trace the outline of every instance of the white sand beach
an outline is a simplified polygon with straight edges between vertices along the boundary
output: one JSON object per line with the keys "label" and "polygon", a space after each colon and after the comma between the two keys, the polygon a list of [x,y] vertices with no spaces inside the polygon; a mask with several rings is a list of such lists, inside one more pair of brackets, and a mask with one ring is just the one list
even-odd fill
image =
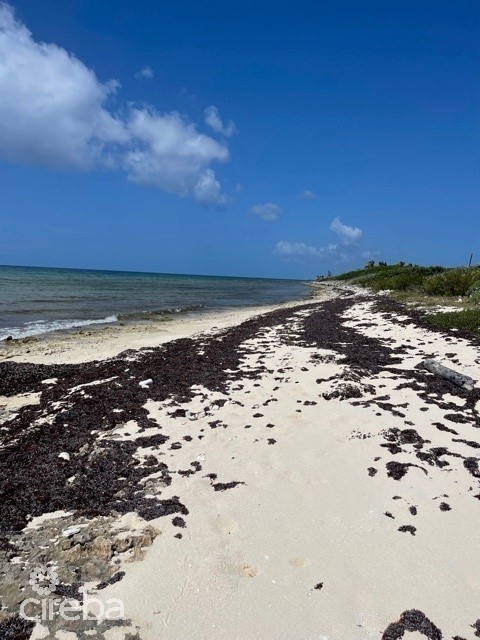
{"label": "white sand beach", "polygon": [[[242,354],[238,372],[221,392],[200,383],[192,386],[190,400],[154,399],[147,389],[143,405],[151,422],[146,430],[133,418],[96,434],[97,442],[140,443],[133,456],[144,466],[151,455],[167,465],[171,483],[167,485],[157,473],[143,477],[146,498],[179,499],[189,513],[146,520],[131,516],[139,532],[153,526],[157,535],[137,552],[114,553],[110,561],[124,575],[117,581],[98,591],[99,578],[88,581],[89,591],[106,604],[113,597],[124,602],[126,620],[103,631],[94,628],[91,637],[151,640],[358,640],[412,637],[472,639],[478,635],[480,611],[480,560],[478,436],[480,400],[477,391],[472,395],[416,367],[429,355],[476,380],[480,381],[480,349],[469,341],[419,326],[411,319],[375,309],[376,298],[360,295],[350,300],[339,320],[352,337],[353,351],[391,350],[392,361],[361,367],[334,342],[329,348],[306,343],[306,324],[326,303],[288,308],[287,319],[252,330],[240,346]],[[94,337],[49,346],[52,352],[19,353],[14,359],[23,362],[77,362],[90,359],[96,347],[97,358],[115,354],[127,346],[127,335],[95,344]],[[157,336],[130,336],[129,348],[154,347],[169,339],[197,334],[207,328],[202,319]],[[81,623],[50,626],[43,621],[36,625],[31,638],[83,639]],[[210,339],[227,326],[248,319],[254,310],[216,317]],[[148,446],[141,439],[156,432],[155,423],[169,444]],[[423,388],[422,378],[435,386]],[[70,523],[54,516],[51,522]],[[19,561],[31,566],[28,556]]]}
{"label": "white sand beach", "polygon": [[480,1],[448,2],[205,2],[0,0],[0,640],[480,640],[480,233],[478,163],[478,82]]}

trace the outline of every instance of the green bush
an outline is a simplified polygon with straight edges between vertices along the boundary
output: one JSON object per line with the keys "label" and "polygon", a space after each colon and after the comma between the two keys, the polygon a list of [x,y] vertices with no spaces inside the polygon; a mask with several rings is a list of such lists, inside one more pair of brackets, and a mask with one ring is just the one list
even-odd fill
{"label": "green bush", "polygon": [[479,285],[472,287],[469,291],[469,297],[472,303],[476,305],[480,304],[480,285]]}
{"label": "green bush", "polygon": [[459,268],[457,269],[450,269],[438,274],[433,275],[425,279],[423,286],[424,291],[427,295],[442,296],[467,296],[477,288],[477,284],[480,288],[480,268]]}
{"label": "green bush", "polygon": [[476,268],[474,271],[474,280],[472,285],[467,293],[469,297],[471,302],[475,305],[480,304],[480,268]]}
{"label": "green bush", "polygon": [[347,281],[350,283],[368,287],[374,291],[387,290],[405,292],[409,291],[430,296],[468,297],[476,304],[480,304],[480,266],[468,268],[446,268],[438,266],[424,267],[410,264],[406,266],[403,262],[393,265],[388,265],[383,262],[376,264],[371,261],[362,269],[348,272],[334,277],[335,280]]}
{"label": "green bush", "polygon": [[434,274],[444,271],[444,267],[424,267],[404,264],[388,265],[382,262],[376,266],[369,262],[364,269],[348,272],[335,277],[336,280],[346,281],[363,286],[367,286],[375,291],[388,289],[398,291],[417,290],[421,290],[425,278]]}
{"label": "green bush", "polygon": [[461,311],[456,312],[440,313],[429,316],[426,317],[430,323],[441,328],[450,329],[454,328],[478,334],[480,334],[480,310],[474,309],[466,309]]}

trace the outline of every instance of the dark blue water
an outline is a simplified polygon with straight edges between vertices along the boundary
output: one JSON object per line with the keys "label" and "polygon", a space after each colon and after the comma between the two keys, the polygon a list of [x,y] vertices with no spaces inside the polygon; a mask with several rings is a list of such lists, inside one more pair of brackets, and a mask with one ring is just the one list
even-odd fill
{"label": "dark blue water", "polygon": [[161,320],[175,313],[191,313],[221,309],[269,304],[304,298],[309,293],[306,282],[291,280],[243,278],[87,270],[0,266],[0,340],[8,336],[20,337],[93,324],[114,323],[120,321]]}

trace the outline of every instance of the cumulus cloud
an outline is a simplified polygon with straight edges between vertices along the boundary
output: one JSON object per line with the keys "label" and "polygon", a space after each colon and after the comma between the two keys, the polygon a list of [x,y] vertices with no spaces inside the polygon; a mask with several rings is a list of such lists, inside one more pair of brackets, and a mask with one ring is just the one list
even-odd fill
{"label": "cumulus cloud", "polygon": [[10,6],[0,3],[0,150],[7,159],[51,165],[68,165],[83,169],[88,168],[98,161],[106,144],[126,142],[128,135],[124,123],[106,110],[103,106],[119,87],[117,82],[100,83],[94,73],[75,57],[53,44],[36,43],[27,28],[17,21]]}
{"label": "cumulus cloud", "polygon": [[194,126],[185,122],[178,113],[161,115],[150,109],[144,108],[140,109],[132,108],[126,124],[130,135],[129,148],[122,156],[122,162],[130,180],[143,185],[156,187],[181,196],[192,195],[203,203],[214,202],[223,203],[225,198],[221,193],[220,184],[215,177],[215,172],[207,167],[212,160],[227,160],[228,150],[212,138],[198,132]]}
{"label": "cumulus cloud", "polygon": [[209,204],[215,202],[218,204],[226,204],[228,198],[223,194],[221,192],[221,186],[218,180],[216,179],[215,174],[211,169],[206,169],[194,185],[194,194],[197,200],[205,204]]}
{"label": "cumulus cloud", "polygon": [[315,199],[316,196],[314,192],[308,189],[300,193],[300,198],[307,200],[311,200]]}
{"label": "cumulus cloud", "polygon": [[219,114],[218,110],[215,106],[211,105],[205,109],[204,113],[205,117],[205,123],[216,133],[223,135],[227,137],[231,137],[236,132],[236,128],[234,123],[231,119],[228,123],[224,123]]}
{"label": "cumulus cloud", "polygon": [[154,77],[154,73],[151,67],[147,65],[144,65],[135,75],[135,77],[139,79],[151,79]]}
{"label": "cumulus cloud", "polygon": [[339,235],[341,240],[345,244],[351,244],[359,240],[362,235],[361,229],[354,227],[348,226],[343,224],[338,217],[331,222],[330,229]]}
{"label": "cumulus cloud", "polygon": [[267,221],[272,221],[276,220],[281,213],[281,209],[278,204],[270,203],[266,203],[264,204],[258,204],[252,207],[249,213],[253,215],[256,215]]}
{"label": "cumulus cloud", "polygon": [[325,247],[318,248],[298,242],[293,242],[279,241],[274,248],[273,254],[284,260],[298,262],[304,262],[313,259],[320,259],[322,260],[336,258],[345,259],[345,257],[341,252],[336,244],[331,244]]}
{"label": "cumulus cloud", "polygon": [[7,3],[0,3],[0,155],[10,161],[83,170],[90,170],[100,167],[125,171],[130,181],[151,186],[182,196],[191,196],[203,203],[224,203],[226,199],[211,166],[212,162],[228,160],[229,154],[227,147],[201,132],[176,112],[163,114],[148,106],[127,105],[115,113],[110,105],[121,87],[117,81],[101,82],[92,70],[58,45],[35,42],[30,31],[16,19],[12,8]]}

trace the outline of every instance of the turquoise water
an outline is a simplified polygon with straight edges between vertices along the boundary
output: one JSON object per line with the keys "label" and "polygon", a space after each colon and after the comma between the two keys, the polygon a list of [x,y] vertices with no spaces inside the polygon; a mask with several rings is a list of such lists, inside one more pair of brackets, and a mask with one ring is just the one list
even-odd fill
{"label": "turquoise water", "polygon": [[305,297],[309,291],[305,282],[292,280],[242,278],[87,270],[0,266],[0,340],[10,335],[16,338],[39,334],[55,330],[123,321],[148,320],[159,320],[175,313],[191,313],[218,309],[278,303]]}

